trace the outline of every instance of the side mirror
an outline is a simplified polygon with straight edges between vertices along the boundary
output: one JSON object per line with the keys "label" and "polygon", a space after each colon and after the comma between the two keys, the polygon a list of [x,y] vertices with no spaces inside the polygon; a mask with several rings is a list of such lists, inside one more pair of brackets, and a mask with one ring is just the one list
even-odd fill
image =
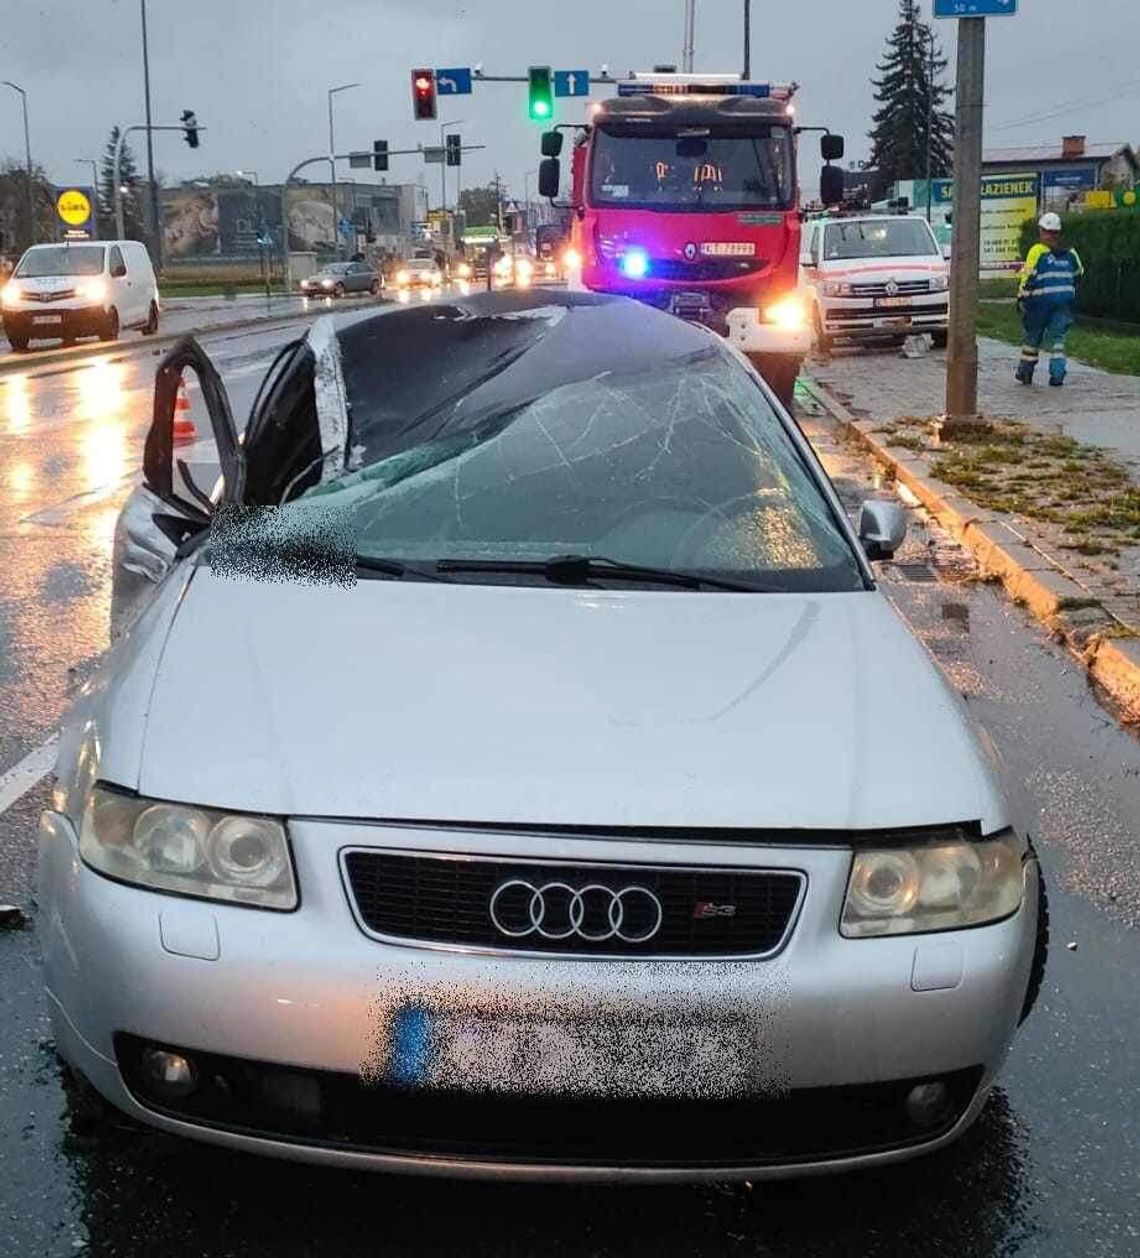
{"label": "side mirror", "polygon": [[820,198],[824,206],[834,206],[842,203],[844,194],[844,179],[842,169],[829,165],[822,168],[820,179]]}
{"label": "side mirror", "polygon": [[539,167],[538,188],[540,197],[553,199],[558,196],[560,185],[560,160],[556,157],[552,156],[544,158]]}
{"label": "side mirror", "polygon": [[844,136],[826,132],[821,138],[821,154],[824,161],[829,162],[841,160],[845,152],[845,141]]}
{"label": "side mirror", "polygon": [[877,499],[864,502],[859,523],[859,537],[868,558],[872,560],[890,559],[901,546],[907,534],[907,520],[904,510],[896,503]]}
{"label": "side mirror", "polygon": [[541,137],[541,153],[544,158],[556,158],[560,156],[562,151],[564,138],[560,131],[552,130],[543,133]]}

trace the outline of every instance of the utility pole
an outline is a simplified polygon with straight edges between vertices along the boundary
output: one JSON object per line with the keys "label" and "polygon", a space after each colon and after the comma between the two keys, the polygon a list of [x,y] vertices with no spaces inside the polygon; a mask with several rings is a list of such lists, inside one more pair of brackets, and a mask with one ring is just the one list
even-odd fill
{"label": "utility pole", "polygon": [[336,162],[336,151],[334,131],[334,116],[333,99],[336,94],[358,87],[360,83],[348,83],[327,90],[329,140],[328,157],[331,181],[334,237],[333,246],[335,259],[340,259],[340,222]]}
{"label": "utility pole", "polygon": [[163,263],[163,244],[161,231],[158,199],[154,173],[152,112],[149,67],[148,31],[147,24],[147,0],[140,0],[144,79],[147,154],[147,168],[150,208],[150,230],[156,266],[156,270],[161,271]]}
{"label": "utility pole", "polygon": [[744,47],[743,68],[742,79],[746,81],[750,80],[751,74],[751,0],[744,0],[744,33],[743,37]]}
{"label": "utility pole", "polygon": [[14,90],[21,98],[25,147],[25,180],[26,184],[27,244],[29,246],[35,243],[35,219],[32,163],[28,117],[27,93],[23,88],[11,81],[3,81],[4,85]]}
{"label": "utility pole", "polygon": [[955,425],[976,420],[978,360],[975,325],[980,265],[980,215],[983,108],[986,24],[983,16],[959,19],[956,94],[955,165],[946,399],[946,418],[943,430],[948,436]]}
{"label": "utility pole", "polygon": [[695,33],[695,16],[696,0],[686,0],[685,4],[684,31],[684,38],[682,56],[682,73],[693,73]]}

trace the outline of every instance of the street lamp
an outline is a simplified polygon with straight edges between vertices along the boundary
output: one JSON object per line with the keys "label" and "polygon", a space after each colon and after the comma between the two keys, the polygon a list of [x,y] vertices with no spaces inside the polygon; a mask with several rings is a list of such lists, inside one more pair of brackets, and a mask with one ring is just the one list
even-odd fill
{"label": "street lamp", "polygon": [[932,217],[932,151],[933,109],[935,62],[935,38],[932,28],[918,28],[923,30],[928,53],[926,141],[925,179],[926,187],[926,218],[929,225]]}
{"label": "street lamp", "polygon": [[73,159],[75,163],[91,167],[92,175],[92,189],[95,208],[93,212],[94,224],[94,238],[99,239],[99,215],[98,211],[99,195],[98,165],[95,159],[78,159]]}
{"label": "street lamp", "polygon": [[5,80],[2,84],[11,88],[20,95],[22,104],[25,146],[26,173],[27,213],[28,245],[35,243],[35,226],[33,184],[33,173],[28,120],[27,93],[23,88],[12,82]]}
{"label": "street lamp", "polygon": [[334,256],[339,259],[340,255],[340,244],[338,195],[335,156],[334,118],[333,101],[334,96],[342,92],[358,87],[359,83],[354,82],[337,86],[328,90],[329,159],[332,187],[332,203],[334,223]]}

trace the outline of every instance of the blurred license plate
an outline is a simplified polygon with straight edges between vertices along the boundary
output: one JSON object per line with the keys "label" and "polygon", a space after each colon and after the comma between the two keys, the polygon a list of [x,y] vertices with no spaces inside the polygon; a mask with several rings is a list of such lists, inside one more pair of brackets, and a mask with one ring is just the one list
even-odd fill
{"label": "blurred license plate", "polygon": [[33,317],[33,323],[37,325],[58,325],[62,323],[62,315],[37,315]]}
{"label": "blurred license plate", "polygon": [[886,297],[878,299],[876,304],[881,307],[904,307],[910,304],[911,299],[906,296],[896,296],[894,297]]}
{"label": "blurred license plate", "polygon": [[880,318],[873,320],[874,328],[887,328],[904,327],[909,326],[909,320],[906,318],[899,318]]}
{"label": "blurred license plate", "polygon": [[635,1019],[624,1021],[554,1022],[538,1017],[501,1017],[405,1010],[398,1014],[393,1029],[392,1074],[405,1084],[481,1090],[538,1092],[547,1094],[608,1092],[661,1095],[698,1093],[716,1079],[714,1091],[738,1088],[749,1076],[748,1030],[730,1020],[691,1023]]}

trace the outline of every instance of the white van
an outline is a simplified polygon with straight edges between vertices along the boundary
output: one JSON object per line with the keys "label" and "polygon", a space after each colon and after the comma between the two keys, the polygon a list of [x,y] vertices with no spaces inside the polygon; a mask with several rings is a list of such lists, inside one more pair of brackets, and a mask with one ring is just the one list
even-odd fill
{"label": "white van", "polygon": [[147,336],[158,331],[160,309],[157,282],[146,247],[137,241],[103,241],[93,242],[34,245],[24,253],[0,296],[4,330],[13,350],[24,351],[31,340],[61,339],[66,343],[80,336],[95,335],[106,341],[116,341],[121,329],[138,328]]}

